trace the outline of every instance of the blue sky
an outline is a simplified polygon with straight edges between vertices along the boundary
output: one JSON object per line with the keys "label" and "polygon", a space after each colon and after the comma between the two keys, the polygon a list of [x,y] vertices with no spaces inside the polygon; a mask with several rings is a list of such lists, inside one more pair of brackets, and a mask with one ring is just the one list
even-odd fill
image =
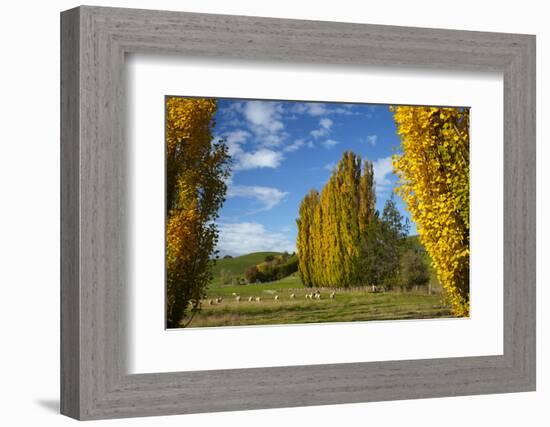
{"label": "blue sky", "polygon": [[[392,173],[391,155],[398,152],[399,142],[392,115],[386,105],[352,104],[280,101],[260,101],[229,99],[219,99],[213,137],[225,140],[233,160],[232,176],[228,182],[227,199],[220,213],[218,224],[220,235],[218,249],[221,255],[229,254],[234,256],[257,251],[294,251],[297,231],[296,222],[299,205],[305,194],[312,188],[321,189],[330,176],[332,167],[338,162],[344,151],[352,151],[374,162],[377,198],[377,209],[381,211],[386,200],[391,194],[398,178]],[[402,201],[396,194],[396,201],[401,214],[410,219]],[[416,234],[416,228],[412,222],[410,234]]]}

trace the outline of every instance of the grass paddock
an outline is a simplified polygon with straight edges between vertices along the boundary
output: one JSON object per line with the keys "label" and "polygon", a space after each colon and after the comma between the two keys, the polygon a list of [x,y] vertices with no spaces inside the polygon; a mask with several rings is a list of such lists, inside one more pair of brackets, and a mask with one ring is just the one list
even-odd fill
{"label": "grass paddock", "polygon": [[[417,319],[453,317],[450,308],[441,302],[441,294],[430,294],[426,291],[410,292],[393,291],[376,293],[370,292],[368,288],[337,289],[331,288],[318,288],[322,299],[306,299],[306,294],[313,293],[316,289],[304,288],[298,276],[295,274],[278,281],[262,284],[223,286],[212,286],[202,305],[202,309],[193,319],[188,327],[200,327],[291,324],[384,320]],[[329,295],[335,290],[335,298],[330,300]],[[223,298],[220,303],[215,302],[217,298]],[[240,303],[235,299],[240,295]],[[257,297],[261,298],[260,302],[255,301]],[[251,296],[254,301],[247,301]],[[279,300],[274,300],[277,294]],[[292,300],[291,293],[295,296]]]}

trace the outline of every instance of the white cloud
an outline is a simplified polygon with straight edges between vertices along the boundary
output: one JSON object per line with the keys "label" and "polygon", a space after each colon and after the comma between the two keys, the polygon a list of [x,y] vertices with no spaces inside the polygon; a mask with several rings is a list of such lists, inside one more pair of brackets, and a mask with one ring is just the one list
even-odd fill
{"label": "white cloud", "polygon": [[314,117],[322,116],[328,114],[328,111],[324,103],[310,102],[300,102],[293,105],[290,112],[297,114],[307,114]]}
{"label": "white cloud", "polygon": [[247,121],[250,129],[255,135],[257,144],[261,146],[273,147],[278,146],[285,140],[288,135],[284,130],[284,125],[282,121],[283,106],[279,103],[270,101],[247,101],[242,108],[242,113]]}
{"label": "white cloud", "polygon": [[357,115],[361,113],[353,110],[354,104],[327,104],[315,102],[301,102],[293,105],[290,111],[296,114],[307,114],[313,117],[327,116],[332,115]]}
{"label": "white cloud", "polygon": [[380,158],[373,162],[374,176],[376,187],[376,192],[385,192],[393,185],[389,178],[393,172],[392,156],[388,156],[390,157]]}
{"label": "white cloud", "polygon": [[310,143],[305,141],[302,139],[297,139],[291,144],[290,144],[283,148],[283,151],[286,152],[292,152],[296,151],[302,147],[302,146],[306,145],[310,146]]}
{"label": "white cloud", "polygon": [[244,186],[236,185],[229,187],[227,194],[228,197],[242,197],[255,199],[263,205],[262,211],[271,209],[281,202],[281,200],[289,193],[284,192],[272,187],[254,186]]}
{"label": "white cloud", "polygon": [[366,139],[368,141],[366,142],[375,147],[378,137],[377,135],[368,135]]}
{"label": "white cloud", "polygon": [[319,123],[320,123],[321,127],[325,129],[329,129],[332,127],[333,123],[333,121],[329,118],[322,118]]}
{"label": "white cloud", "polygon": [[276,131],[281,129],[285,126],[278,119],[280,115],[280,105],[274,102],[254,101],[250,101],[245,104],[243,111],[245,118],[253,124],[259,126],[264,127],[272,131]]}
{"label": "white cloud", "polygon": [[323,142],[323,144],[325,147],[326,148],[331,148],[339,143],[340,142],[331,139],[327,139],[327,140]]}
{"label": "white cloud", "polygon": [[240,144],[245,142],[250,135],[250,133],[244,130],[237,129],[230,132],[226,132],[224,135],[224,140],[229,144]]}
{"label": "white cloud", "polygon": [[307,103],[305,104],[306,108],[306,111],[309,115],[314,116],[320,116],[325,115],[327,114],[327,110],[325,106],[325,104],[319,103]]}
{"label": "white cloud", "polygon": [[317,139],[323,136],[325,136],[329,133],[325,130],[327,129],[316,129],[310,132],[311,136],[312,136]]}
{"label": "white cloud", "polygon": [[286,234],[278,232],[272,232],[266,229],[264,225],[252,222],[244,222],[240,223],[218,223],[219,235],[218,249],[221,255],[229,254],[235,256],[241,255],[253,252],[268,251],[285,251],[292,252],[296,250],[295,243]]}
{"label": "white cloud", "polygon": [[246,170],[260,168],[277,168],[284,158],[283,154],[269,149],[263,148],[254,152],[244,152],[235,157],[237,161],[234,167],[234,170]]}
{"label": "white cloud", "polygon": [[224,133],[222,136],[222,138],[225,142],[228,148],[229,155],[233,156],[237,156],[243,152],[241,145],[246,142],[251,135],[250,133],[244,130],[237,129],[232,131]]}
{"label": "white cloud", "polygon": [[353,110],[354,105],[352,104],[341,104],[341,106],[331,109],[331,113],[335,114],[346,115],[359,115],[360,113],[358,112]]}
{"label": "white cloud", "polygon": [[216,138],[224,140],[228,148],[228,152],[233,160],[233,172],[241,170],[246,170],[260,168],[277,168],[280,164],[284,157],[282,153],[266,148],[262,148],[253,152],[246,152],[242,146],[250,139],[251,135],[249,131],[237,129],[232,131],[223,133],[222,136]]}
{"label": "white cloud", "polygon": [[[297,102],[291,105],[290,112],[294,115],[299,114],[303,114],[307,112],[307,104],[301,102]],[[293,116],[296,118],[298,117]]]}
{"label": "white cloud", "polygon": [[329,118],[322,118],[319,122],[320,128],[312,131],[309,133],[315,138],[319,138],[328,135],[333,124],[333,121]]}

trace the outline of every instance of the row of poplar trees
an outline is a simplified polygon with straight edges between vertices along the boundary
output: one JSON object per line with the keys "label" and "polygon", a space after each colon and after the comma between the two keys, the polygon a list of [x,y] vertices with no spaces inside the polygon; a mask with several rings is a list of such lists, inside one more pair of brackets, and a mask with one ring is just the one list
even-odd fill
{"label": "row of poplar trees", "polygon": [[408,232],[408,225],[404,222],[395,205],[393,197],[388,200],[381,218],[375,208],[376,198],[373,165],[368,159],[362,162],[360,157],[352,152],[345,152],[322,191],[312,190],[304,197],[299,209],[297,245],[301,278],[305,286],[316,286],[343,287],[385,284],[396,277],[399,266],[399,248]]}

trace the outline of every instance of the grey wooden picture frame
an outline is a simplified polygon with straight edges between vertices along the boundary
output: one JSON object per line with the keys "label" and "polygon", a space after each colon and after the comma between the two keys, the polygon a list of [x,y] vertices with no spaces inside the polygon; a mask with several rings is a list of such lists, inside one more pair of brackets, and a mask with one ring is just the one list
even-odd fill
{"label": "grey wooden picture frame", "polygon": [[[402,27],[81,6],[61,13],[61,413],[80,420],[334,404],[373,401],[529,391],[535,390],[535,88],[535,36],[526,35]],[[504,73],[504,260],[503,355],[452,358],[147,374],[128,374],[126,368],[125,290],[127,273],[126,176],[124,60],[127,53],[167,54],[230,59],[253,59],[352,66],[373,65],[461,70],[486,70]]]}

